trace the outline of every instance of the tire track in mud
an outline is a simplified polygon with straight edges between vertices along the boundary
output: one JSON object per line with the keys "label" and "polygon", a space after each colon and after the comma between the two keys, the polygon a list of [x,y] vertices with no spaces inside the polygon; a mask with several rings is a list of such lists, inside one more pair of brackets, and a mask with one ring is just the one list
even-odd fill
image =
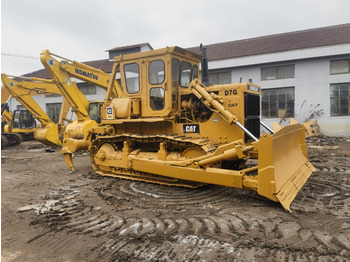
{"label": "tire track in mud", "polygon": [[311,176],[297,196],[292,205],[292,210],[299,211],[299,210],[311,212],[325,212],[337,216],[341,216],[350,217],[350,180],[349,176],[350,172],[350,167],[330,167],[326,165],[315,165],[317,171]]}
{"label": "tire track in mud", "polygon": [[[132,261],[136,260],[155,261],[245,261],[348,261],[344,256],[337,254],[331,255],[323,255],[318,252],[308,252],[291,249],[283,249],[276,247],[258,247],[246,245],[237,245],[220,240],[204,238],[193,235],[175,236],[170,239],[162,240],[162,245],[155,245],[154,240],[143,240],[141,244],[138,240],[134,242],[129,239],[123,239],[117,242],[111,239],[94,250],[98,252],[101,259],[107,259],[110,261]],[[123,250],[130,250],[130,252],[123,252]]]}
{"label": "tire track in mud", "polygon": [[121,193],[123,193],[123,197],[132,202],[132,206],[136,206],[139,208],[143,208],[152,206],[156,207],[163,206],[169,208],[176,206],[196,208],[213,208],[216,206],[229,202],[233,204],[237,202],[241,204],[244,202],[250,203],[254,202],[263,205],[269,205],[270,203],[252,191],[212,185],[207,185],[196,189],[188,188],[163,186],[155,184],[151,184],[140,182],[130,182],[119,184],[116,182],[102,189],[100,196],[113,202],[118,202],[118,198]]}
{"label": "tire track in mud", "polygon": [[[109,204],[117,204],[116,212],[106,212],[98,210],[84,202],[79,196],[77,188],[66,187],[46,196],[45,198],[58,200],[53,209],[39,217],[35,224],[39,224],[53,231],[79,235],[87,235],[97,239],[102,236],[107,237],[109,241],[98,244],[94,249],[101,257],[112,258],[155,259],[161,261],[175,261],[203,259],[208,256],[208,250],[212,250],[211,254],[227,256],[231,254],[239,258],[239,254],[251,254],[253,260],[263,256],[284,261],[293,258],[303,259],[305,251],[315,261],[322,261],[322,257],[328,261],[337,261],[332,259],[337,255],[342,258],[350,254],[350,235],[346,233],[350,227],[347,200],[342,186],[329,185],[317,179],[309,181],[302,190],[301,195],[293,204],[292,209],[302,212],[300,216],[284,212],[278,205],[258,196],[254,192],[215,186],[209,186],[199,189],[190,189],[167,187],[144,183],[114,180],[104,187],[96,187],[96,193]],[[321,207],[326,207],[333,216],[326,221],[315,220],[314,224],[302,222],[304,211],[317,210]],[[32,241],[33,244],[59,246],[60,240],[51,240],[44,235]],[[257,209],[256,215],[252,215],[252,207]],[[326,228],[333,228],[329,233]],[[181,252],[187,248],[189,252]]]}

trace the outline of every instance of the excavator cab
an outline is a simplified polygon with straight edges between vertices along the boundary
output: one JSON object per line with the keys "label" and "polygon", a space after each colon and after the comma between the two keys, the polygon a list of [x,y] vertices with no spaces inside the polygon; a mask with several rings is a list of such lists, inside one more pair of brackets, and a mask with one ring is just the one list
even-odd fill
{"label": "excavator cab", "polygon": [[36,122],[32,114],[27,110],[14,110],[13,117],[13,129],[25,129],[36,128]]}

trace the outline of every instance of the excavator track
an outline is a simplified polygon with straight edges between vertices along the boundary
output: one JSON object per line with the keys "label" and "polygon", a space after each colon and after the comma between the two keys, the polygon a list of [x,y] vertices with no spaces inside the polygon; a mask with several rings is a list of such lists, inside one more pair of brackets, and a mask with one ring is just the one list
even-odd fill
{"label": "excavator track", "polygon": [[2,149],[8,146],[8,142],[9,143],[7,138],[5,137],[7,136],[1,135],[1,149]]}
{"label": "excavator track", "polygon": [[204,185],[204,183],[200,183],[189,181],[171,178],[133,170],[134,169],[129,169],[112,166],[110,168],[111,172],[104,171],[95,163],[94,158],[95,155],[101,146],[106,143],[113,145],[121,144],[125,141],[129,141],[132,143],[144,144],[145,145],[151,143],[155,144],[165,143],[171,147],[176,149],[179,152],[183,152],[189,148],[194,148],[203,152],[203,155],[215,151],[216,147],[208,139],[188,137],[183,135],[173,134],[158,134],[154,135],[132,134],[120,134],[122,135],[98,137],[93,142],[90,148],[90,156],[91,164],[95,171],[97,173],[103,176],[107,176],[118,177],[118,178],[157,184],[172,186],[177,186],[191,188],[196,188]]}
{"label": "excavator track", "polygon": [[2,145],[2,149],[3,148],[7,146],[13,146],[18,145],[23,142],[23,138],[22,135],[15,133],[2,133],[2,143],[5,143]]}

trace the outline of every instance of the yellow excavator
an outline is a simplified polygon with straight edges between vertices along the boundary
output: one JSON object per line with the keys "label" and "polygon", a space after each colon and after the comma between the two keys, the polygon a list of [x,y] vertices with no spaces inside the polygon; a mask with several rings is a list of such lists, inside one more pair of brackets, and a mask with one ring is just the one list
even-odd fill
{"label": "yellow excavator", "polygon": [[[109,87],[110,75],[99,69],[97,69],[80,62],[67,59],[52,53],[48,49],[41,52],[40,58],[42,63],[50,75],[53,81],[57,83],[61,92],[73,109],[72,110],[77,115],[77,119],[67,125],[64,133],[62,151],[65,157],[66,164],[73,170],[75,170],[71,154],[79,150],[88,149],[89,145],[88,136],[88,130],[93,127],[96,127],[100,121],[99,109],[103,102],[97,101],[89,102],[77,86],[75,82],[70,79],[73,77],[100,87],[106,90]],[[120,86],[115,79],[112,84],[112,89],[110,93],[111,97],[115,98],[119,97],[122,93]]]}
{"label": "yellow excavator", "polygon": [[[83,140],[83,149],[89,148],[91,164],[95,171],[101,175],[170,185],[187,186],[196,186],[205,183],[255,190],[260,195],[280,203],[286,210],[290,210],[290,205],[309,177],[315,169],[308,160],[304,126],[300,124],[292,124],[274,132],[260,134],[260,102],[261,88],[253,83],[246,83],[204,86],[198,79],[201,56],[178,47],[166,47],[166,48],[115,57],[109,84],[103,104],[98,107],[101,123],[88,128]],[[57,63],[46,56],[48,52],[42,51],[41,60],[51,76],[61,83],[66,83],[66,89],[72,84],[64,74],[59,78],[52,73]],[[116,84],[116,75],[119,69],[121,80],[121,89],[125,91],[117,97],[112,97]],[[66,148],[71,147],[78,151],[77,141],[66,139]],[[72,129],[65,132],[67,138],[77,130]],[[65,161],[71,169],[72,162]],[[66,157],[70,152],[62,150]]]}
{"label": "yellow excavator", "polygon": [[[58,125],[54,123],[37,103],[32,96],[34,95],[53,94],[61,94],[55,83],[50,80],[38,78],[16,77],[7,75],[3,73],[1,76],[2,83],[9,93],[21,103],[33,117],[39,121],[40,125],[34,129],[34,138],[48,146],[53,146],[62,145],[58,135],[63,131],[65,118],[69,110],[69,105],[64,99],[62,103],[59,121]],[[5,130],[10,130],[15,124],[15,119],[7,126],[5,126]]]}
{"label": "yellow excavator", "polygon": [[36,126],[35,120],[28,110],[20,109],[13,112],[8,112],[9,108],[8,104],[12,96],[5,87],[1,87],[1,148],[4,148],[8,146],[12,146],[20,144],[24,139],[28,140],[33,139]]}

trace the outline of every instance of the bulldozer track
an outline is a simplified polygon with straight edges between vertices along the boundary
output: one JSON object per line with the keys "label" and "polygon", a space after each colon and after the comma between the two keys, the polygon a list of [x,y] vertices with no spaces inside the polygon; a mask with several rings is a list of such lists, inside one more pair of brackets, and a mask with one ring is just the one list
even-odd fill
{"label": "bulldozer track", "polygon": [[103,143],[120,143],[126,141],[144,143],[166,143],[174,145],[182,146],[185,148],[192,146],[196,146],[201,148],[204,152],[211,152],[217,148],[208,140],[200,137],[190,137],[182,135],[174,134],[158,134],[154,135],[148,134],[150,135],[140,134],[120,134],[122,135],[110,136],[106,136],[95,139],[90,147],[98,149]]}
{"label": "bulldozer track", "polygon": [[187,181],[146,173],[123,168],[112,167],[113,171],[109,172],[102,171],[98,165],[94,161],[94,156],[102,145],[106,143],[110,144],[119,150],[123,147],[123,143],[126,141],[133,143],[143,144],[152,143],[158,144],[155,150],[159,150],[159,144],[162,143],[166,144],[171,147],[175,146],[179,148],[175,149],[179,152],[184,149],[195,147],[202,150],[203,154],[211,152],[215,150],[216,146],[212,144],[209,140],[199,137],[189,137],[184,135],[172,134],[158,134],[154,135],[150,134],[147,135],[143,134],[122,134],[120,135],[99,137],[93,141],[90,150],[90,157],[91,163],[97,173],[104,176],[118,177],[124,179],[147,182],[164,185],[188,187],[191,188],[195,188],[203,185],[204,184],[191,181]]}

